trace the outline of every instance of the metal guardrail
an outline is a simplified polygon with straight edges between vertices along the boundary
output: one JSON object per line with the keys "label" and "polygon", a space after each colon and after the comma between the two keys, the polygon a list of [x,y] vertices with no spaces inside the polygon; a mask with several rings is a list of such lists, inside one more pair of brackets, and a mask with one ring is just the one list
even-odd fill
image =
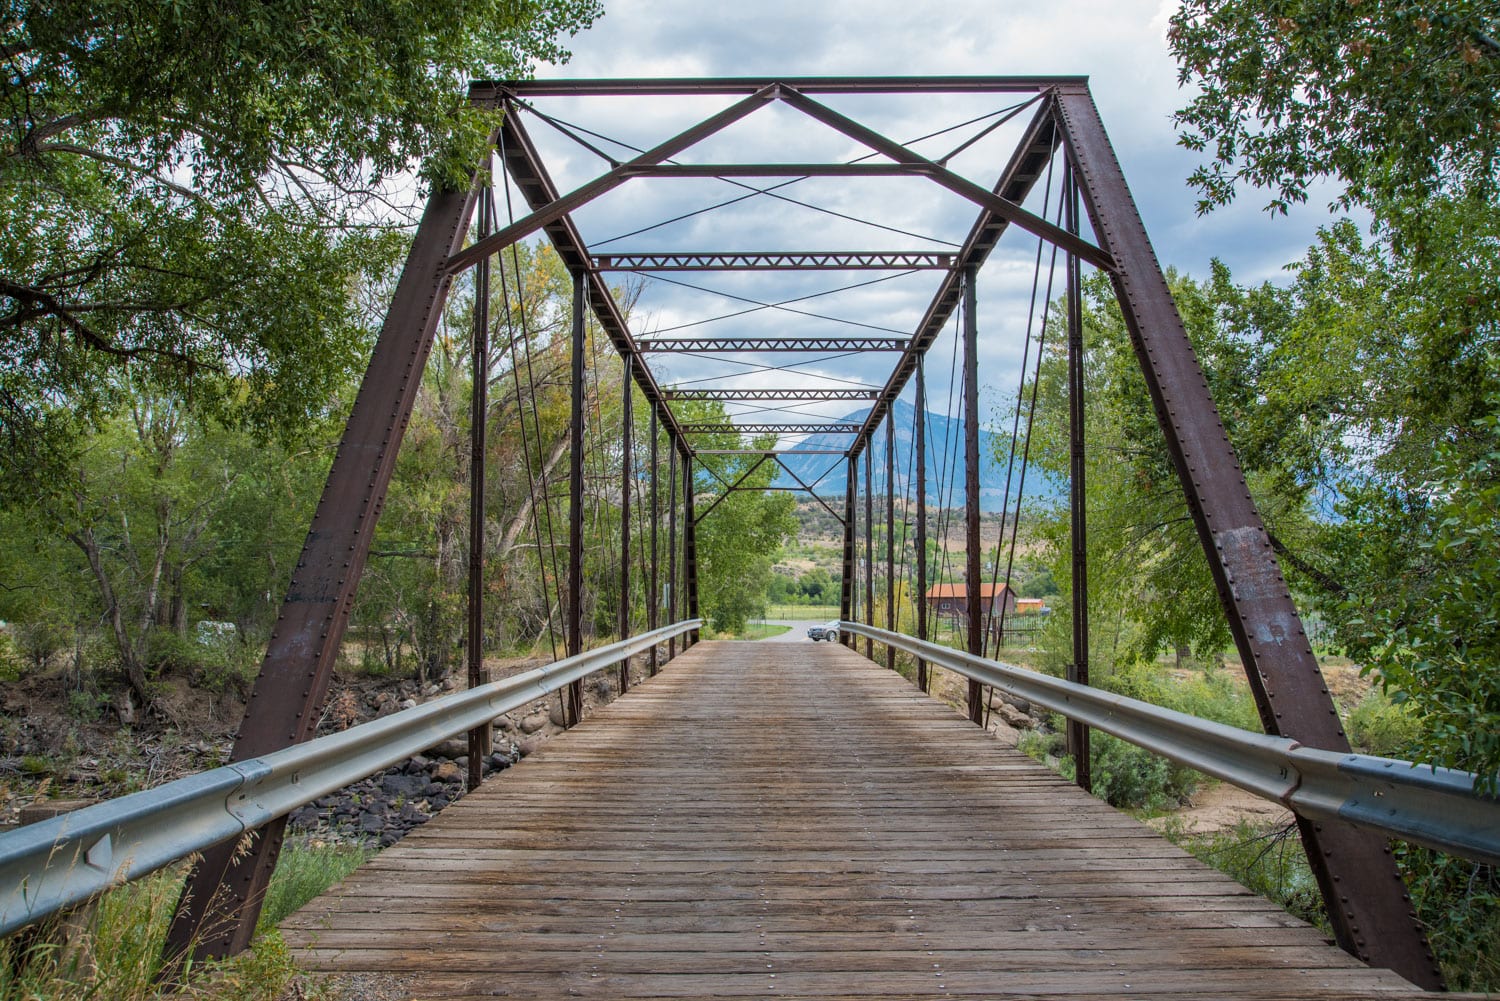
{"label": "metal guardrail", "polygon": [[305,804],[511,711],[599,670],[703,625],[702,618],[679,622],[505,679],[444,697],[389,716],[259,757],[200,773],[0,835],[0,936],[119,884],[137,879],[191,854],[254,829]]}
{"label": "metal guardrail", "polygon": [[840,629],[893,647],[1096,728],[1267,799],[1276,801],[1305,817],[1340,820],[1449,853],[1495,865],[1500,863],[1500,799],[1475,793],[1473,773],[1373,756],[1308,748],[1289,738],[1255,733],[979,657],[859,623],[840,622]]}

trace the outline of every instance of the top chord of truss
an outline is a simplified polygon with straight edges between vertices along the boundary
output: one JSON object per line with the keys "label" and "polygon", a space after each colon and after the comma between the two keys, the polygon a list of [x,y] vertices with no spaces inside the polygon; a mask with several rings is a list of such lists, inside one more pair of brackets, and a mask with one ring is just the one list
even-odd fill
{"label": "top chord of truss", "polygon": [[789,352],[838,353],[870,351],[875,352],[898,352],[906,350],[910,340],[903,338],[860,337],[822,337],[800,338],[770,337],[716,337],[712,338],[639,338],[636,343],[641,353],[744,353]]}
{"label": "top chord of truss", "polygon": [[804,423],[769,423],[747,424],[725,423],[685,423],[681,427],[684,434],[739,434],[743,435],[780,434],[857,434],[864,425],[857,423],[831,422],[808,422]]}
{"label": "top chord of truss", "polygon": [[682,96],[751,94],[778,83],[806,93],[1037,93],[1063,85],[1086,85],[1087,76],[1056,76],[996,76],[818,77],[664,78],[492,81],[471,83],[470,98],[481,103],[495,100],[505,93],[528,97],[557,96]]}
{"label": "top chord of truss", "polygon": [[598,255],[593,258],[594,268],[603,271],[714,271],[759,270],[810,271],[829,270],[949,270],[955,266],[959,255],[952,253],[913,252],[745,252],[733,253],[703,252],[699,253],[650,253]]}
{"label": "top chord of truss", "polygon": [[873,389],[744,389],[668,389],[663,391],[663,398],[670,401],[755,401],[778,400],[809,401],[865,401],[877,399],[880,391]]}

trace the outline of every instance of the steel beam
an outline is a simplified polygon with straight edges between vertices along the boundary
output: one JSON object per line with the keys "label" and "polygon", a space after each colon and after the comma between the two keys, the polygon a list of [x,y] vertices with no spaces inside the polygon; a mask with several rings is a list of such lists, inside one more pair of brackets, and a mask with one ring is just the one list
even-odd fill
{"label": "steel beam", "polygon": [[692,272],[768,270],[781,271],[865,271],[948,270],[956,264],[957,255],[946,252],[809,251],[805,252],[760,251],[756,252],[704,252],[600,254],[593,258],[593,267],[601,271],[636,272]]}
{"label": "steel beam", "polygon": [[921,165],[894,163],[720,163],[715,164],[655,163],[653,164],[623,165],[618,169],[624,178],[718,178],[741,177],[887,177],[920,176],[927,172]]}
{"label": "steel beam", "polygon": [[839,515],[823,498],[816,493],[812,486],[808,485],[800,476],[777,457],[773,457],[780,468],[800,485],[796,488],[783,488],[769,487],[764,489],[792,491],[799,490],[807,493],[841,524],[844,520],[843,516]]}
{"label": "steel beam", "polygon": [[[583,648],[582,624],[583,584],[583,506],[584,488],[586,315],[585,308],[584,273],[574,270],[571,325],[570,384],[570,450],[568,589],[566,629],[566,650],[569,657],[580,655]],[[571,728],[581,722],[583,706],[582,680],[569,685],[565,701],[565,724]]]}
{"label": "steel beam", "polygon": [[829,422],[809,422],[805,423],[764,423],[758,424],[706,423],[684,424],[681,429],[685,435],[706,434],[739,434],[743,435],[782,434],[856,434],[862,425],[851,423]]}
{"label": "steel beam", "polygon": [[859,352],[901,352],[907,349],[910,340],[901,338],[861,337],[822,337],[804,338],[782,337],[716,337],[712,338],[650,338],[637,340],[638,349],[643,353],[826,353]]}
{"label": "steel beam", "polygon": [[[734,483],[728,485],[722,494],[718,497],[701,513],[694,518],[695,525],[703,519],[710,513],[731,494],[740,488],[747,479],[767,461],[773,458],[777,453],[768,452],[760,454],[759,458],[736,479]],[[697,454],[739,454],[737,453],[708,453],[698,452]]]}
{"label": "steel beam", "polygon": [[[916,329],[909,346],[885,384],[851,449],[856,456],[865,448],[876,429],[915,371],[919,361],[946,327],[962,297],[963,269],[982,264],[1009,227],[1008,219],[984,209],[973,225],[959,253],[959,267],[947,273]],[[1043,176],[1052,157],[1056,134],[1051,98],[1044,98],[1040,107],[1025,131],[993,191],[1006,200],[1018,204],[1023,203],[1039,178]]]}
{"label": "steel beam", "polygon": [[753,455],[770,456],[793,455],[847,455],[847,449],[771,449],[751,448],[729,449],[700,449],[694,448],[693,455]]}
{"label": "steel beam", "polygon": [[500,229],[495,233],[452,255],[447,264],[450,273],[460,271],[545,227],[627,181],[638,169],[660,164],[755,111],[774,97],[774,88],[768,88],[742,99],[726,109],[679,133],[675,136],[566,194],[548,199],[527,216]]}
{"label": "steel beam", "polygon": [[[964,413],[963,436],[964,455],[967,625],[967,648],[970,655],[983,656],[985,645],[982,587],[983,583],[979,501],[979,419],[977,353],[977,266],[972,266],[965,272],[963,319],[963,403]],[[967,710],[970,721],[983,725],[983,696],[981,684],[970,678],[967,683]]]}
{"label": "steel beam", "polygon": [[[886,422],[886,477],[887,481],[886,500],[886,540],[887,630],[896,631],[896,609],[894,537],[894,454],[895,450],[894,415],[888,415]],[[886,644],[886,668],[895,670],[895,648]]]}
{"label": "steel beam", "polygon": [[[630,374],[632,365],[632,357],[626,354],[622,359],[623,366],[622,385],[622,422],[620,556],[619,592],[617,608],[618,639],[623,641],[630,636],[630,519],[631,485],[635,473],[632,466],[633,420],[632,410],[633,388]],[[620,694],[627,692],[630,684],[630,662],[627,658],[620,663]]]}
{"label": "steel beam", "polygon": [[[564,265],[572,272],[588,273],[587,292],[588,300],[597,321],[619,354],[634,357],[633,377],[661,423],[674,441],[681,441],[681,435],[676,418],[667,406],[649,368],[640,356],[625,317],[607,283],[591,269],[592,257],[571,218],[565,215],[550,222],[543,228]],[[560,196],[518,114],[504,115],[500,132],[499,152],[505,168],[531,209],[538,210],[556,201]]]}
{"label": "steel beam", "polygon": [[[863,612],[866,623],[873,626],[875,617],[873,604],[874,590],[873,586],[874,570],[873,527],[873,492],[874,488],[871,451],[867,451],[864,456],[865,468],[865,519],[864,523],[865,535],[865,599]],[[866,638],[865,657],[873,660],[873,640]]]}
{"label": "steel beam", "polygon": [[[696,537],[696,519],[694,515],[695,491],[692,455],[685,455],[683,459],[684,485],[684,550],[685,596],[689,618],[697,620],[699,608],[698,575]],[[688,634],[688,642],[693,645],[699,641],[699,631],[695,629]]]}
{"label": "steel beam", "polygon": [[[490,261],[486,258],[476,268],[473,339],[471,355],[470,509],[466,633],[467,681],[470,688],[480,687],[490,681],[483,662],[483,611],[484,607],[486,443],[488,407]],[[492,751],[492,727],[487,724],[468,732],[467,790],[472,791],[482,783],[483,762]],[[487,190],[479,202],[479,236],[488,234],[491,223],[491,203]]]}
{"label": "steel beam", "polygon": [[[928,611],[926,594],[928,586],[927,582],[926,437],[926,392],[924,359],[919,356],[916,362],[915,397],[915,429],[914,433],[916,492],[916,522],[914,559],[916,576],[916,587],[913,597],[916,604],[916,627],[918,640],[927,640]],[[926,659],[918,657],[916,664],[917,686],[924,692],[930,691],[929,670]]]}
{"label": "steel beam", "polygon": [[663,399],[670,401],[756,401],[779,400],[804,401],[867,401],[876,399],[879,395],[879,390],[849,389],[742,389],[699,390],[663,390]]}
{"label": "steel beam", "polygon": [[869,128],[790,88],[781,87],[776,95],[781,101],[899,163],[920,167],[933,181],[979,206],[1107,271],[1114,267],[1114,262],[1108,253],[995,193],[978,185]]}
{"label": "steel beam", "polygon": [[[450,284],[443,264],[462,243],[472,211],[474,192],[435,191],[429,198],[368,367],[352,409],[273,631],[231,754],[231,762],[254,758],[312,737],[326,696],[348,617]],[[165,951],[173,962],[191,952],[200,959],[238,953],[250,943],[268,882],[280,852],[285,819],[266,824],[247,839],[229,840],[205,852],[189,879],[167,935]]]}
{"label": "steel beam", "polygon": [[[1066,260],[1066,293],[1070,452],[1070,531],[1072,594],[1072,658],[1067,667],[1067,680],[1084,686],[1089,683],[1088,565],[1086,535],[1085,398],[1081,274],[1080,260],[1070,253]],[[1076,784],[1086,791],[1092,791],[1090,730],[1086,723],[1070,718],[1067,728],[1067,749],[1074,762]],[[1074,233],[1079,229],[1078,194],[1072,168],[1069,163],[1065,169],[1062,195],[1066,227]]]}
{"label": "steel beam", "polygon": [[753,94],[769,87],[788,86],[805,93],[856,94],[995,93],[1029,94],[1042,92],[1064,84],[1084,85],[1088,77],[1072,75],[1019,75],[1015,76],[915,76],[907,77],[873,76],[585,79],[565,80],[534,80],[475,83],[471,88],[471,99],[481,104],[496,104],[508,96],[533,97],[705,96]]}
{"label": "steel beam", "polygon": [[[678,443],[672,442],[668,448],[669,467],[668,538],[668,567],[666,597],[666,604],[669,621],[677,621],[679,617],[680,595],[678,568],[678,484],[677,465],[679,453]],[[675,637],[668,640],[668,661],[676,657],[677,641]]]}
{"label": "steel beam", "polygon": [[[1344,752],[1349,746],[1332,699],[1171,295],[1088,88],[1074,85],[1059,93],[1056,115],[1096,236],[1120,265],[1111,278],[1162,429],[1267,732],[1293,738],[1308,747]],[[1337,821],[1314,821],[1298,816],[1299,827],[1340,947],[1368,963],[1389,968],[1421,987],[1437,988],[1442,979],[1383,837]]]}
{"label": "steel beam", "polygon": [[[857,462],[850,456],[846,464],[845,514],[843,520],[843,543],[840,600],[840,621],[845,622],[852,621],[854,613],[856,558],[855,550],[857,505]],[[854,644],[852,635],[845,631],[840,631],[840,643],[852,649]]]}
{"label": "steel beam", "polygon": [[[659,547],[659,531],[660,511],[658,486],[659,472],[659,425],[655,411],[651,410],[649,424],[650,452],[650,565],[647,592],[647,620],[648,631],[654,631],[659,625],[660,584]],[[648,655],[648,676],[655,676],[659,670],[658,646],[652,645]]]}

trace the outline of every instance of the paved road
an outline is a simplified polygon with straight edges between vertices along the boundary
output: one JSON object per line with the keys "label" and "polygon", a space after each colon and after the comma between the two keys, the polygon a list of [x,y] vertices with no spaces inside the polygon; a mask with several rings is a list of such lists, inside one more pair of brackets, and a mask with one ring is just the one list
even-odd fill
{"label": "paved road", "polygon": [[822,624],[828,620],[797,620],[769,619],[765,622],[770,625],[782,625],[790,627],[790,631],[759,641],[763,642],[799,642],[806,643],[813,642],[807,638],[807,629],[814,625]]}

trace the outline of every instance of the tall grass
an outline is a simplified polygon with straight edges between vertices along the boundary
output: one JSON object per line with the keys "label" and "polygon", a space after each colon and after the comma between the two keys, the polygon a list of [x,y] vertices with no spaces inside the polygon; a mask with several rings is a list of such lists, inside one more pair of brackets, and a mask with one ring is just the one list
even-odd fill
{"label": "tall grass", "polygon": [[[368,856],[362,849],[317,843],[289,843],[270,886],[253,948],[232,959],[196,964],[183,971],[174,988],[161,986],[167,969],[161,951],[187,868],[185,863],[103,894],[86,919],[54,918],[0,942],[0,1001],[146,1001],[159,998],[182,998],[194,1001],[275,1001],[298,973],[275,924],[348,873]],[[67,934],[68,944],[62,944],[64,927],[71,923],[80,926]]]}

